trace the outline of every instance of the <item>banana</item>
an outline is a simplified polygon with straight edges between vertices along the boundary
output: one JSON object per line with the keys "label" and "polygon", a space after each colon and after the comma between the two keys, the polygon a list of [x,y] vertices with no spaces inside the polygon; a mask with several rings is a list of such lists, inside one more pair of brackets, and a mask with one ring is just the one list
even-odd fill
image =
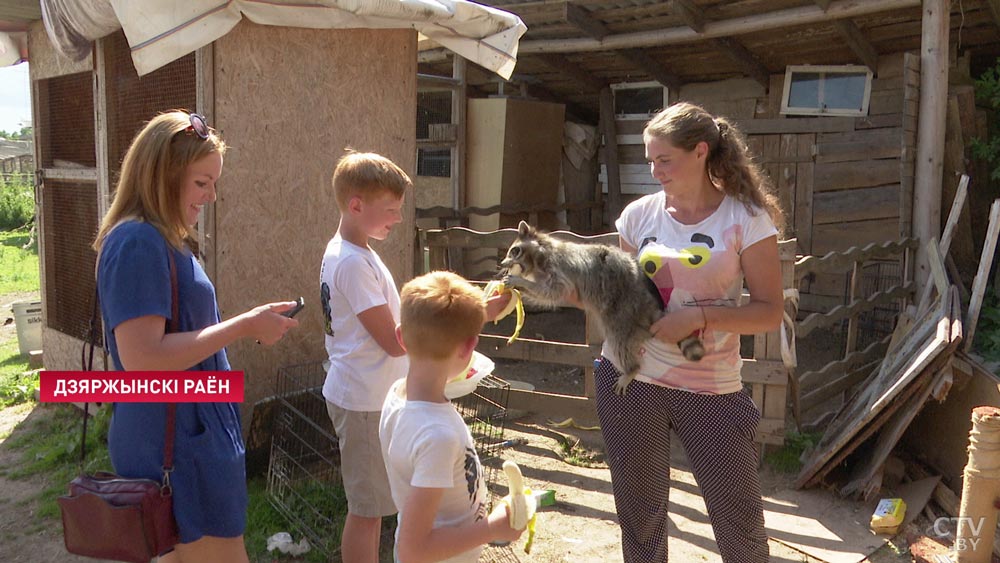
{"label": "banana", "polygon": [[508,481],[509,494],[500,500],[509,507],[509,522],[512,529],[523,530],[527,528],[528,536],[525,546],[525,553],[530,553],[535,533],[537,500],[533,495],[531,489],[524,485],[523,477],[519,467],[516,463],[508,460],[503,463],[503,469]]}
{"label": "banana", "polygon": [[507,287],[503,281],[493,280],[488,283],[484,289],[485,298],[488,299],[496,295],[500,295],[508,291],[513,295],[505,309],[494,319],[494,325],[516,310],[517,315],[517,320],[514,332],[508,340],[508,345],[513,343],[517,338],[523,326],[525,316],[523,304],[520,291],[516,289]]}

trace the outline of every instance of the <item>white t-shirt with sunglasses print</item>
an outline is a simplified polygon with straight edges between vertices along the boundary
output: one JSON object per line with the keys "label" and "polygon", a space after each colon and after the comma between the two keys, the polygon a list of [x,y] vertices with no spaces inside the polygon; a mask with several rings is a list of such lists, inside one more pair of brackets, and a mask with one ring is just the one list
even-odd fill
{"label": "white t-shirt with sunglasses print", "polygon": [[[777,235],[777,230],[766,211],[756,208],[751,211],[741,202],[727,195],[714,213],[697,224],[685,225],[675,220],[665,209],[665,195],[662,191],[641,198],[627,206],[615,224],[623,241],[637,250],[640,264],[656,286],[669,313],[689,306],[738,307],[743,285],[743,274],[739,257],[745,249],[760,241]],[[738,334],[712,330],[710,326],[701,336],[707,354],[699,361],[693,362],[684,358],[678,346],[652,338],[643,347],[638,380],[698,393],[721,394],[742,391],[741,376],[740,339]],[[618,364],[606,344],[602,353]]]}

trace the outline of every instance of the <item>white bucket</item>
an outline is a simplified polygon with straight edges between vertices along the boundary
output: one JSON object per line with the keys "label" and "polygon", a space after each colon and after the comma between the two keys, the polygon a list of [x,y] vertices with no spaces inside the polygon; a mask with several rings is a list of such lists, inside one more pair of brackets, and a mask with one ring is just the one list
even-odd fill
{"label": "white bucket", "polygon": [[30,351],[42,349],[42,301],[22,301],[11,304],[15,320],[20,355],[27,355]]}

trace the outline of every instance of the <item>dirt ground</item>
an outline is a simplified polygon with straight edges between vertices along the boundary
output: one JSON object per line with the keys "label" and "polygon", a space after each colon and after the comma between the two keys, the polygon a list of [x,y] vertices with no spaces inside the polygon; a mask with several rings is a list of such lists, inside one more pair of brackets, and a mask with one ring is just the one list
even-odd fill
{"label": "dirt ground", "polygon": [[[501,457],[519,462],[529,486],[536,490],[554,489],[557,504],[541,509],[538,532],[531,555],[523,554],[523,539],[508,548],[490,548],[482,560],[487,561],[554,563],[559,562],[621,562],[620,539],[608,470],[603,462],[603,444],[599,431],[555,428],[545,415],[509,412],[504,436],[515,444],[504,450]],[[47,406],[21,405],[0,411],[0,562],[34,563],[63,562],[80,563],[96,561],[68,555],[63,548],[59,521],[37,522],[35,495],[47,484],[39,478],[13,480],[5,477],[20,455],[5,445],[3,440],[27,420],[47,415]],[[684,452],[677,446],[672,453],[674,468],[671,474],[670,560],[683,562],[720,562],[695,481],[686,467]],[[582,394],[583,384],[581,370],[527,364],[498,362],[499,374],[534,385],[538,390]],[[531,314],[522,334],[527,337],[572,340],[575,333],[582,342],[583,315],[571,312],[563,315]],[[772,539],[770,545],[773,563],[800,562],[816,563],[821,562]],[[764,494],[788,488],[791,476],[776,473],[765,467],[762,471]],[[900,555],[888,545],[866,560],[878,563],[910,561],[909,555]],[[570,464],[565,460],[566,444],[576,444],[572,451],[577,457],[590,458],[592,468]],[[12,326],[0,327],[0,339],[14,337]],[[499,334],[509,334],[513,327],[502,323],[495,328]],[[857,517],[866,522],[867,513]]]}

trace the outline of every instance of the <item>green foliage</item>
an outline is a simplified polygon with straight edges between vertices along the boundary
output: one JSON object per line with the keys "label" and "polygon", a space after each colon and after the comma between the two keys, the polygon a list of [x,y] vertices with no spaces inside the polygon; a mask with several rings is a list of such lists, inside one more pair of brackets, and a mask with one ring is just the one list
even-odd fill
{"label": "green foliage", "polygon": [[38,292],[40,287],[38,247],[36,238],[28,248],[24,248],[32,237],[27,230],[0,232],[0,295],[12,293]]}
{"label": "green foliage", "polygon": [[1000,300],[992,288],[988,288],[986,292],[978,321],[974,338],[974,349],[988,361],[1000,361]]}
{"label": "green foliage", "polygon": [[0,408],[31,401],[34,396],[34,392],[38,387],[38,371],[28,371],[28,358],[20,355],[16,337],[0,344]]}
{"label": "green foliage", "polygon": [[11,140],[31,140],[33,137],[33,127],[23,127],[18,131],[8,132],[4,130],[0,130],[0,138]]}
{"label": "green foliage", "polygon": [[792,432],[786,435],[785,442],[781,449],[765,454],[765,461],[777,471],[784,473],[797,473],[802,467],[801,457],[803,452],[815,446],[822,437],[822,433],[802,433]]}
{"label": "green foliage", "polygon": [[0,180],[0,230],[7,231],[24,227],[34,220],[35,209],[33,188],[30,183],[22,182],[11,182]]}
{"label": "green foliage", "polygon": [[[40,409],[53,409],[42,416],[33,415],[4,442],[22,454],[19,463],[8,471],[6,476],[14,480],[42,474],[48,486],[33,498],[39,502],[39,509],[34,513],[36,520],[55,519],[60,516],[56,499],[65,493],[67,484],[80,472],[79,458],[82,421],[82,411],[68,403],[36,406],[36,413]],[[110,420],[110,406],[104,405],[88,423],[87,442],[87,458],[83,471],[90,472],[112,470],[107,448],[107,432]]]}
{"label": "green foliage", "polygon": [[1000,58],[998,58],[996,66],[985,71],[975,82],[975,90],[977,99],[989,108],[990,131],[992,131],[992,137],[985,139],[973,139],[972,153],[975,158],[988,162],[992,167],[990,178],[994,181],[1000,181]]}

